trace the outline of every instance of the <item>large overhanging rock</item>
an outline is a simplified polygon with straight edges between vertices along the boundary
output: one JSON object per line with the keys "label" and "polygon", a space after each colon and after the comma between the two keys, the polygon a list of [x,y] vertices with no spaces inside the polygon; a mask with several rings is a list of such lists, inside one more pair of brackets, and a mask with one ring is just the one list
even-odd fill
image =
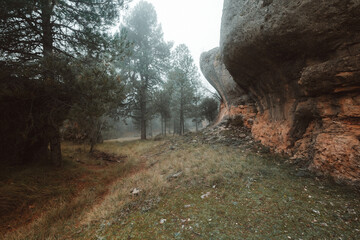
{"label": "large overhanging rock", "polygon": [[222,98],[222,102],[220,111],[217,122],[219,122],[226,116],[231,118],[236,117],[240,115],[245,120],[244,124],[250,128],[253,122],[256,110],[254,106],[254,103],[249,95],[242,89],[239,86],[234,80],[226,68],[222,61],[221,54],[219,48],[215,48],[211,50],[202,54],[200,58],[200,67],[205,76],[209,82],[217,91]]}
{"label": "large overhanging rock", "polygon": [[221,58],[221,54],[219,48],[215,48],[211,50],[202,54],[200,58],[200,67],[205,76],[209,82],[218,92],[223,100],[224,104],[227,106],[242,104],[245,104],[249,99],[248,95],[237,85],[223,63]]}
{"label": "large overhanging rock", "polygon": [[[336,180],[356,183],[360,183],[360,16],[360,0],[330,0],[324,1],[308,0],[225,0],[224,4],[219,55],[236,84],[256,103],[258,112],[252,130],[253,136],[276,151],[286,153],[300,159],[308,161],[310,169],[320,173],[333,176]],[[226,97],[228,90],[221,94]]]}

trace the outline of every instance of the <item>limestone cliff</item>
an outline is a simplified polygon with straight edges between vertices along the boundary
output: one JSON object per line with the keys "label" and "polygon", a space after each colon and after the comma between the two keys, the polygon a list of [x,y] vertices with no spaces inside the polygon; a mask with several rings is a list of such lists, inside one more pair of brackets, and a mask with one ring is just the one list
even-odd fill
{"label": "limestone cliff", "polygon": [[[358,184],[360,180],[360,20],[360,0],[329,0],[325,1],[309,0],[225,0],[224,4],[221,33],[220,49],[216,49],[202,55],[201,61],[202,71],[211,84],[218,90],[224,101],[224,107],[231,113],[230,109],[240,109],[237,113],[252,119],[250,127],[254,138],[259,140],[265,145],[270,147],[275,151],[285,153],[303,161],[308,161],[310,169],[319,173],[332,176],[338,181]],[[244,114],[242,109],[251,110],[251,114]]]}

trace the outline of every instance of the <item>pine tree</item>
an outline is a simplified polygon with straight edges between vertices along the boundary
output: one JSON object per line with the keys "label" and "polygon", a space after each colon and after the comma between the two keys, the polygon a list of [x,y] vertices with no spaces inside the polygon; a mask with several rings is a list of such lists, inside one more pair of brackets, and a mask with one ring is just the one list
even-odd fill
{"label": "pine tree", "polygon": [[172,44],[164,41],[161,25],[157,23],[157,16],[154,7],[148,2],[142,1],[137,4],[129,15],[125,19],[125,23],[123,27],[127,29],[128,38],[132,43],[133,50],[132,54],[126,61],[126,66],[129,92],[127,102],[128,105],[131,110],[131,116],[140,129],[141,135],[141,139],[146,139],[147,122],[152,118],[153,112],[149,108],[154,96],[154,92],[162,81],[164,73],[168,67],[168,61]]}
{"label": "pine tree", "polygon": [[161,129],[161,134],[166,136],[166,133],[169,121],[171,117],[171,102],[172,98],[173,90],[169,84],[165,83],[162,85],[162,89],[159,90],[155,92],[153,107],[155,113],[157,113],[160,115]]}
{"label": "pine tree", "polygon": [[[16,119],[21,127],[21,132],[11,126],[4,134],[17,134],[23,138],[22,140],[14,140],[18,150],[15,154],[19,157],[26,156],[31,160],[40,155],[44,156],[48,145],[50,142],[51,158],[56,165],[61,165],[61,153],[59,128],[75,100],[77,95],[75,84],[77,74],[76,65],[80,63],[86,65],[86,62],[82,62],[85,56],[92,58],[101,59],[104,52],[108,47],[108,38],[105,32],[107,28],[119,16],[119,8],[124,5],[124,0],[89,0],[85,1],[79,0],[0,0],[0,7],[0,61],[1,73],[0,80],[4,91],[0,95],[0,99],[7,98],[10,105],[1,104],[1,110],[7,114],[23,115],[24,119]],[[10,126],[9,121],[4,117],[1,122]],[[12,71],[4,71],[9,68]]]}
{"label": "pine tree", "polygon": [[179,123],[178,134],[183,135],[185,131],[185,118],[191,114],[193,107],[194,101],[196,96],[196,92],[199,86],[199,75],[198,70],[194,62],[189,50],[187,46],[183,44],[177,46],[172,55],[172,67],[168,74],[168,78],[174,89],[173,100],[172,106],[174,111],[177,115],[179,120],[178,125]]}

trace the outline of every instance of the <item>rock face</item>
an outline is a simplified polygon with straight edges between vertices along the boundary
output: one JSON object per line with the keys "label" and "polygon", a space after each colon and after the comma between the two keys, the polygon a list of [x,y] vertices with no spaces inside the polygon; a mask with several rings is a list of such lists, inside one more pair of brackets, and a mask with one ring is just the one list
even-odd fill
{"label": "rock face", "polygon": [[240,115],[245,116],[245,123],[250,129],[251,125],[250,121],[254,118],[256,109],[254,103],[254,102],[246,92],[238,86],[239,85],[235,82],[223,63],[221,59],[221,54],[219,48],[216,48],[202,54],[200,60],[201,64],[200,65],[202,71],[209,82],[218,92],[222,98],[222,102],[221,109],[217,122],[219,122],[225,117],[234,117]]}
{"label": "rock face", "polygon": [[[309,163],[309,168],[321,174],[329,175],[341,182],[360,184],[360,16],[360,0],[329,0],[325,1],[305,0],[224,0],[220,47],[202,55],[201,62],[202,70],[209,81],[218,91],[222,97],[225,109],[238,108],[252,109],[251,126],[253,137],[277,152],[282,152]],[[246,120],[249,116],[240,111],[239,112]]]}

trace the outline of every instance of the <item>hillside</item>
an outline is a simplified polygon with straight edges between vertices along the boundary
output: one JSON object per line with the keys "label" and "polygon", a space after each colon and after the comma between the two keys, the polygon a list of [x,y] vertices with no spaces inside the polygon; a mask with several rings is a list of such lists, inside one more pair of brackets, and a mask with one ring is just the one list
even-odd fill
{"label": "hillside", "polygon": [[[2,182],[12,182],[12,189],[18,188],[17,197],[22,196],[22,191],[51,196],[46,200],[30,199],[18,203],[21,210],[7,218],[2,215],[2,238],[7,239],[199,239],[327,239],[355,239],[359,232],[359,193],[353,189],[335,184],[330,180],[315,176],[298,165],[291,164],[289,159],[269,154],[267,149],[262,147],[246,133],[241,133],[243,138],[235,138],[233,132],[243,131],[223,126],[200,133],[149,141],[111,142],[102,144],[98,149],[110,154],[101,153],[91,157],[77,146],[67,144],[64,150],[66,154],[66,168],[59,173],[56,169],[35,178],[30,170],[14,172],[2,178]],[[5,196],[10,190],[2,187],[1,196]],[[43,183],[39,178],[46,182],[47,187],[40,191]],[[64,185],[70,186],[73,191],[63,189]],[[57,180],[49,181],[54,178],[54,172],[58,176]],[[29,179],[25,183],[19,179]],[[2,203],[8,199],[2,197]],[[19,224],[13,226],[14,220]],[[32,198],[29,193],[25,197]],[[64,191],[71,191],[66,195]]]}

